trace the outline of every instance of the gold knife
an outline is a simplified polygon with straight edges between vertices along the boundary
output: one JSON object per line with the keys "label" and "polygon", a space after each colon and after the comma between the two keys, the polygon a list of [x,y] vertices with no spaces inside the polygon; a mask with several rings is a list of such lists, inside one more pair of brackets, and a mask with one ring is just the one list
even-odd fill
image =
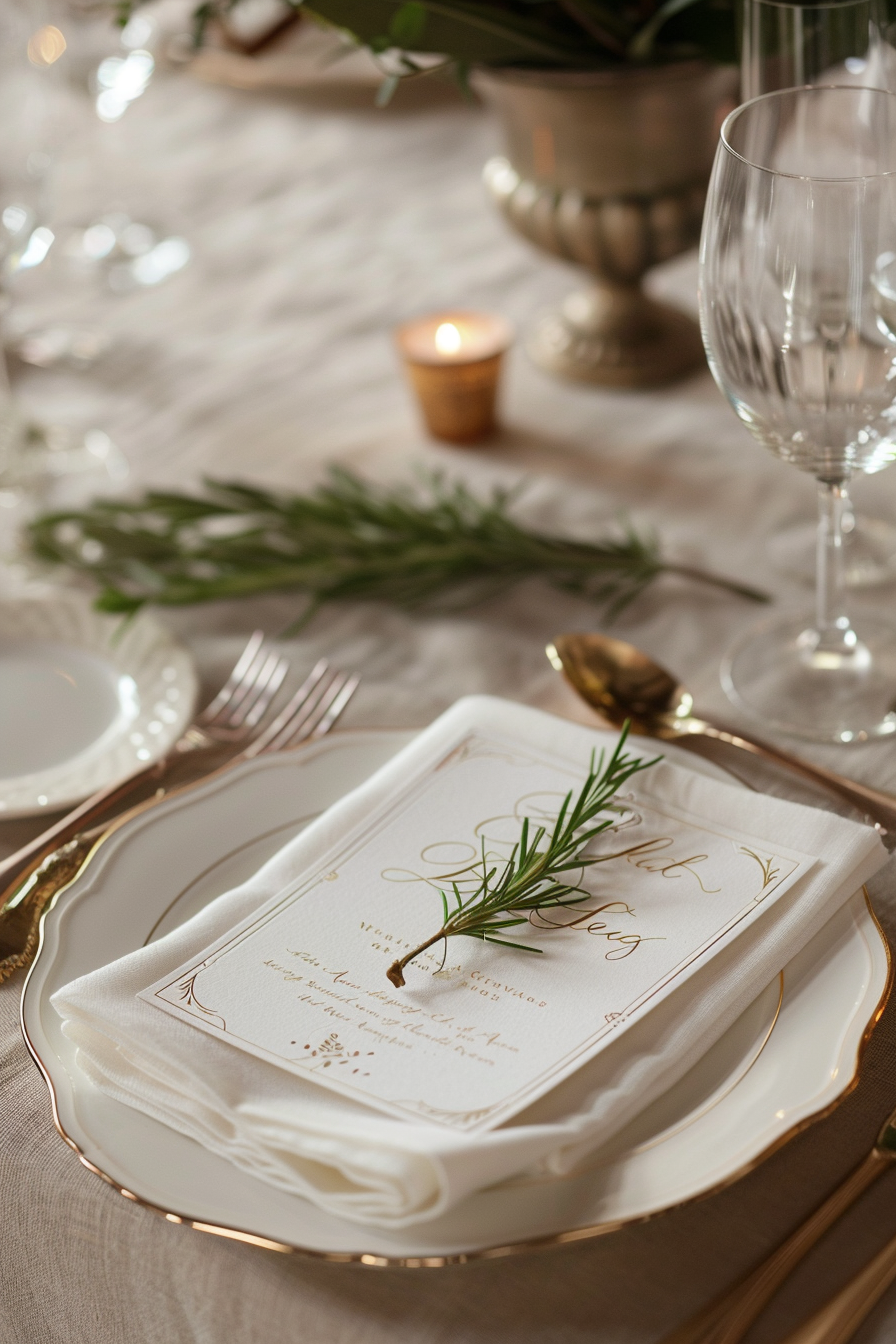
{"label": "gold knife", "polygon": [[[761,1263],[743,1278],[665,1338],[660,1344],[739,1344],[764,1308],[791,1272],[823,1235],[896,1160],[896,1109],[885,1122],[871,1151],[845,1179],[799,1227]],[[796,1336],[786,1344],[809,1344],[809,1337]],[[827,1336],[812,1337],[813,1344],[829,1343]],[[836,1336],[838,1341],[850,1336]]]}

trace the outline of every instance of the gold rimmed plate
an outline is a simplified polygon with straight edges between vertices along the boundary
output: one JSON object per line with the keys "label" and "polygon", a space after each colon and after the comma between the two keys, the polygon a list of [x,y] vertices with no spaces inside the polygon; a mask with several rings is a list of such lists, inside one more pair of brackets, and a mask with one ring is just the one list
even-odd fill
{"label": "gold rimmed plate", "polygon": [[[22,995],[24,1037],[51,1091],[57,1128],[85,1165],[130,1199],[146,1204],[174,1222],[267,1247],[377,1265],[435,1266],[594,1236],[645,1218],[730,1183],[845,1095],[856,1079],[861,1050],[884,1002],[891,978],[887,948],[862,891],[857,893],[691,1071],[575,1174],[562,1179],[515,1179],[476,1194],[440,1219],[399,1232],[363,1227],[336,1218],[297,1196],[275,1190],[153,1119],[98,1092],[81,1073],[49,997],[66,982],[163,935],[250,874],[317,814],[368,777],[411,739],[407,732],[345,732],[298,753],[260,758],[127,821],[104,840],[43,920],[40,950]],[[663,744],[657,748],[671,759],[719,778],[731,778],[700,760]]]}

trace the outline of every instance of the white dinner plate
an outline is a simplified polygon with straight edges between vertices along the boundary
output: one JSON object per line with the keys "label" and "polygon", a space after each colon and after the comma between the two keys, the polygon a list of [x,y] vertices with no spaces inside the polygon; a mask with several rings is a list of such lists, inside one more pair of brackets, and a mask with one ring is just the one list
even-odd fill
{"label": "white dinner plate", "polygon": [[[262,1182],[155,1120],[102,1094],[82,1075],[49,997],[69,981],[165,934],[224,891],[241,882],[314,817],[387,761],[413,735],[399,732],[344,732],[296,753],[259,758],[128,820],[103,841],[42,921],[40,949],[23,992],[22,1017],[26,1041],[50,1088],[57,1128],[87,1167],[101,1175],[129,1199],[145,1203],[174,1222],[281,1250],[295,1249],[341,1261],[431,1266],[601,1234],[721,1187],[741,1175],[845,1094],[855,1079],[863,1044],[885,1001],[890,975],[887,946],[861,891],[763,993],[694,1069],[591,1159],[586,1169],[566,1178],[514,1179],[477,1193],[439,1219],[402,1231],[361,1228]],[[656,743],[665,756],[716,777],[731,778],[695,757]]]}
{"label": "white dinner plate", "polygon": [[78,593],[0,600],[0,817],[6,819],[62,809],[133,773],[165,754],[190,721],[198,684],[189,655],[157,621],[143,613],[129,621],[96,612],[86,597]]}

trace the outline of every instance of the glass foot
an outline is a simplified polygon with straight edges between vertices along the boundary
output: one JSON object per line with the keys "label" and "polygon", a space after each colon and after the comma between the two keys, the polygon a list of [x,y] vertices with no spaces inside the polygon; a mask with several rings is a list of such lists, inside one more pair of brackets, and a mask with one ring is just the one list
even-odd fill
{"label": "glass foot", "polygon": [[[853,588],[866,587],[892,580],[896,575],[896,523],[861,515],[850,530],[844,526],[844,583]],[[809,584],[815,582],[817,539],[817,524],[807,519],[785,527],[771,537],[768,544],[768,553],[776,569],[781,573]],[[850,513],[847,518],[852,521],[856,516]]]}
{"label": "glass foot", "polygon": [[773,618],[753,627],[730,649],[721,666],[722,685],[731,702],[763,728],[778,730],[817,742],[856,743],[896,732],[896,628],[872,616],[857,616],[853,624],[859,643],[845,658],[816,653],[812,615]]}

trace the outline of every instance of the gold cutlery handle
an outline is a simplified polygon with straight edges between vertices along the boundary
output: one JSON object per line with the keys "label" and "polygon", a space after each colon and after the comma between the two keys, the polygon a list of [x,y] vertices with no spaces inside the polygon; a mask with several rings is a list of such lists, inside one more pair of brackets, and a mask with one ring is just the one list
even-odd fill
{"label": "gold cutlery handle", "polygon": [[877,1302],[896,1277],[896,1237],[864,1268],[858,1273],[822,1308],[805,1323],[786,1337],[780,1344],[847,1344]]}
{"label": "gold cutlery handle", "polygon": [[29,963],[36,948],[41,916],[64,886],[76,875],[93,846],[94,837],[85,836],[69,842],[46,860],[44,865],[31,881],[21,888],[3,911],[4,918],[0,924],[0,984],[12,974]]}
{"label": "gold cutlery handle", "polygon": [[45,859],[88,827],[106,817],[131,805],[131,800],[147,790],[157,787],[165,773],[169,758],[164,758],[121,781],[98,791],[48,829],[0,862],[0,914],[9,897],[25,878],[35,871]]}
{"label": "gold cutlery handle", "polygon": [[184,775],[201,763],[208,774],[220,760],[221,748],[211,748],[174,759],[167,757],[118,784],[102,790],[0,865],[0,882],[7,883],[0,891],[0,984],[29,963],[36,948],[41,915],[58,893],[76,874],[100,833],[108,826],[188,782]]}
{"label": "gold cutlery handle", "polygon": [[[867,1156],[805,1221],[755,1269],[664,1339],[661,1344],[738,1344],[771,1298],[796,1266],[829,1228],[891,1164],[896,1154],[885,1153],[875,1148]],[[788,1344],[798,1344],[795,1336]],[[800,1338],[799,1344],[809,1344]]]}
{"label": "gold cutlery handle", "polygon": [[[879,823],[887,831],[896,836],[896,797],[839,775],[820,766],[815,765],[771,744],[759,740],[739,731],[735,731],[700,720],[691,720],[690,734],[714,739],[781,765],[807,778],[844,798],[860,811]],[[681,732],[668,734],[668,738],[687,746],[688,728]]]}
{"label": "gold cutlery handle", "polygon": [[[64,817],[60,825],[38,837],[42,844],[36,853],[30,846],[28,860],[17,868],[15,877],[0,894],[0,985],[17,970],[29,964],[37,945],[40,921],[44,912],[78,872],[97,840],[108,828],[134,816],[164,796],[168,797],[190,783],[196,771],[178,772],[168,757],[147,770],[93,796],[74,814]],[[202,762],[201,777],[208,778],[214,771],[213,760],[221,770],[227,766],[219,748],[195,753],[188,764],[192,767]]]}
{"label": "gold cutlery handle", "polygon": [[97,792],[17,851],[0,862],[0,926],[5,919],[10,900],[17,901],[23,883],[64,846],[101,822],[108,822],[141,803],[168,791],[196,774],[206,773],[233,754],[233,749],[219,746],[207,746],[187,752],[173,752],[125,779]]}

